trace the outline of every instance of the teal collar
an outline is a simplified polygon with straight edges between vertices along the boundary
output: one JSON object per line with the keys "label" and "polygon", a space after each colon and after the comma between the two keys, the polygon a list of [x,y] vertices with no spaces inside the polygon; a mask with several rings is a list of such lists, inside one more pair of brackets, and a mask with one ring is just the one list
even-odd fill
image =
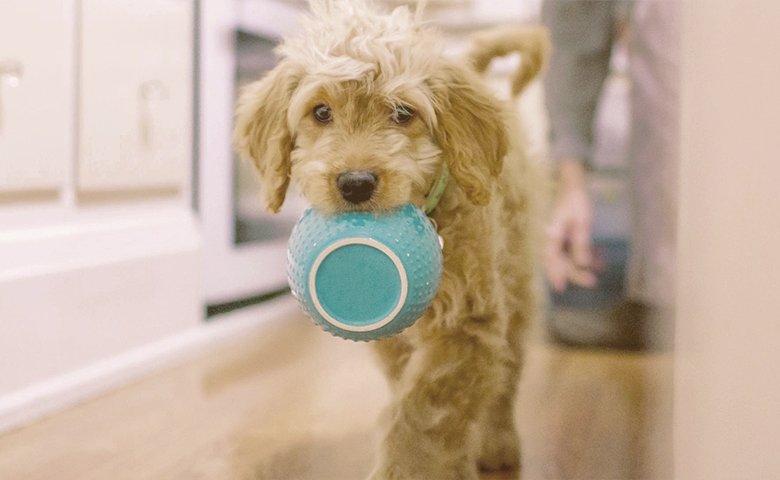
{"label": "teal collar", "polygon": [[438,205],[445,191],[449,181],[450,174],[448,166],[446,161],[443,161],[439,176],[428,194],[424,207],[424,213],[429,216]]}

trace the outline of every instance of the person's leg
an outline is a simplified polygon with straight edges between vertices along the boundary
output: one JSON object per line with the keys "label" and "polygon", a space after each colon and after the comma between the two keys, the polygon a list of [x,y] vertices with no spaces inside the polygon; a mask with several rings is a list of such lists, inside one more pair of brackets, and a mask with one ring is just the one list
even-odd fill
{"label": "person's leg", "polygon": [[678,3],[640,0],[634,6],[631,56],[630,60],[632,121],[630,149],[631,188],[634,194],[632,248],[627,281],[627,297],[656,307],[669,307],[673,304],[677,198],[677,175],[679,159],[679,48]]}
{"label": "person's leg", "polygon": [[630,257],[626,282],[626,297],[638,307],[636,311],[627,313],[648,316],[642,323],[652,334],[658,334],[666,325],[660,324],[659,312],[669,313],[674,303],[677,194],[677,177],[679,157],[679,45],[678,2],[662,2],[650,0],[637,0],[632,13],[632,43],[629,69],[632,83],[631,98],[631,136],[629,156],[631,190],[633,195],[633,222]]}

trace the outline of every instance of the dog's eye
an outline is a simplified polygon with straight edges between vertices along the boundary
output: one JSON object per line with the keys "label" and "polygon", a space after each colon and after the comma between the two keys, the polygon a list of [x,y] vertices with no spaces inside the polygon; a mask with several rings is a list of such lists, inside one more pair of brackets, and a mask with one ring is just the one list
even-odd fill
{"label": "dog's eye", "polygon": [[313,114],[315,118],[318,122],[326,124],[332,122],[332,112],[329,106],[324,104],[320,104],[315,106],[313,110]]}
{"label": "dog's eye", "polygon": [[396,105],[393,111],[392,118],[394,122],[400,125],[407,124],[413,119],[415,112],[411,107],[404,105]]}

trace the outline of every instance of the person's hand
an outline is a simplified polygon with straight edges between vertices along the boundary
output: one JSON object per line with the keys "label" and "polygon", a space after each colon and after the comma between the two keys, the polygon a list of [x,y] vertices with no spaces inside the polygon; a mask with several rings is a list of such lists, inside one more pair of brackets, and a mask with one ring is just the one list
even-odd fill
{"label": "person's hand", "polygon": [[566,160],[559,165],[560,184],[550,223],[547,229],[547,242],[545,254],[545,266],[550,286],[557,291],[564,291],[568,283],[591,288],[596,286],[597,282],[593,269],[593,261],[591,231],[593,212],[591,200],[587,190],[585,169],[579,160]]}

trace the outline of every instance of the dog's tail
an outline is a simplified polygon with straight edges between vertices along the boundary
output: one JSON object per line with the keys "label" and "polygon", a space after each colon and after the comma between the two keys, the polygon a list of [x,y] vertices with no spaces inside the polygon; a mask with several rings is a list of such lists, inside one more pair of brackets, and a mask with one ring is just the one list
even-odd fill
{"label": "dog's tail", "polygon": [[467,55],[475,70],[482,73],[487,69],[493,59],[514,53],[518,53],[521,58],[521,66],[512,74],[512,95],[516,96],[520,94],[530,81],[536,77],[545,65],[550,49],[550,39],[547,29],[541,26],[503,26],[477,32],[471,36],[471,46]]}

